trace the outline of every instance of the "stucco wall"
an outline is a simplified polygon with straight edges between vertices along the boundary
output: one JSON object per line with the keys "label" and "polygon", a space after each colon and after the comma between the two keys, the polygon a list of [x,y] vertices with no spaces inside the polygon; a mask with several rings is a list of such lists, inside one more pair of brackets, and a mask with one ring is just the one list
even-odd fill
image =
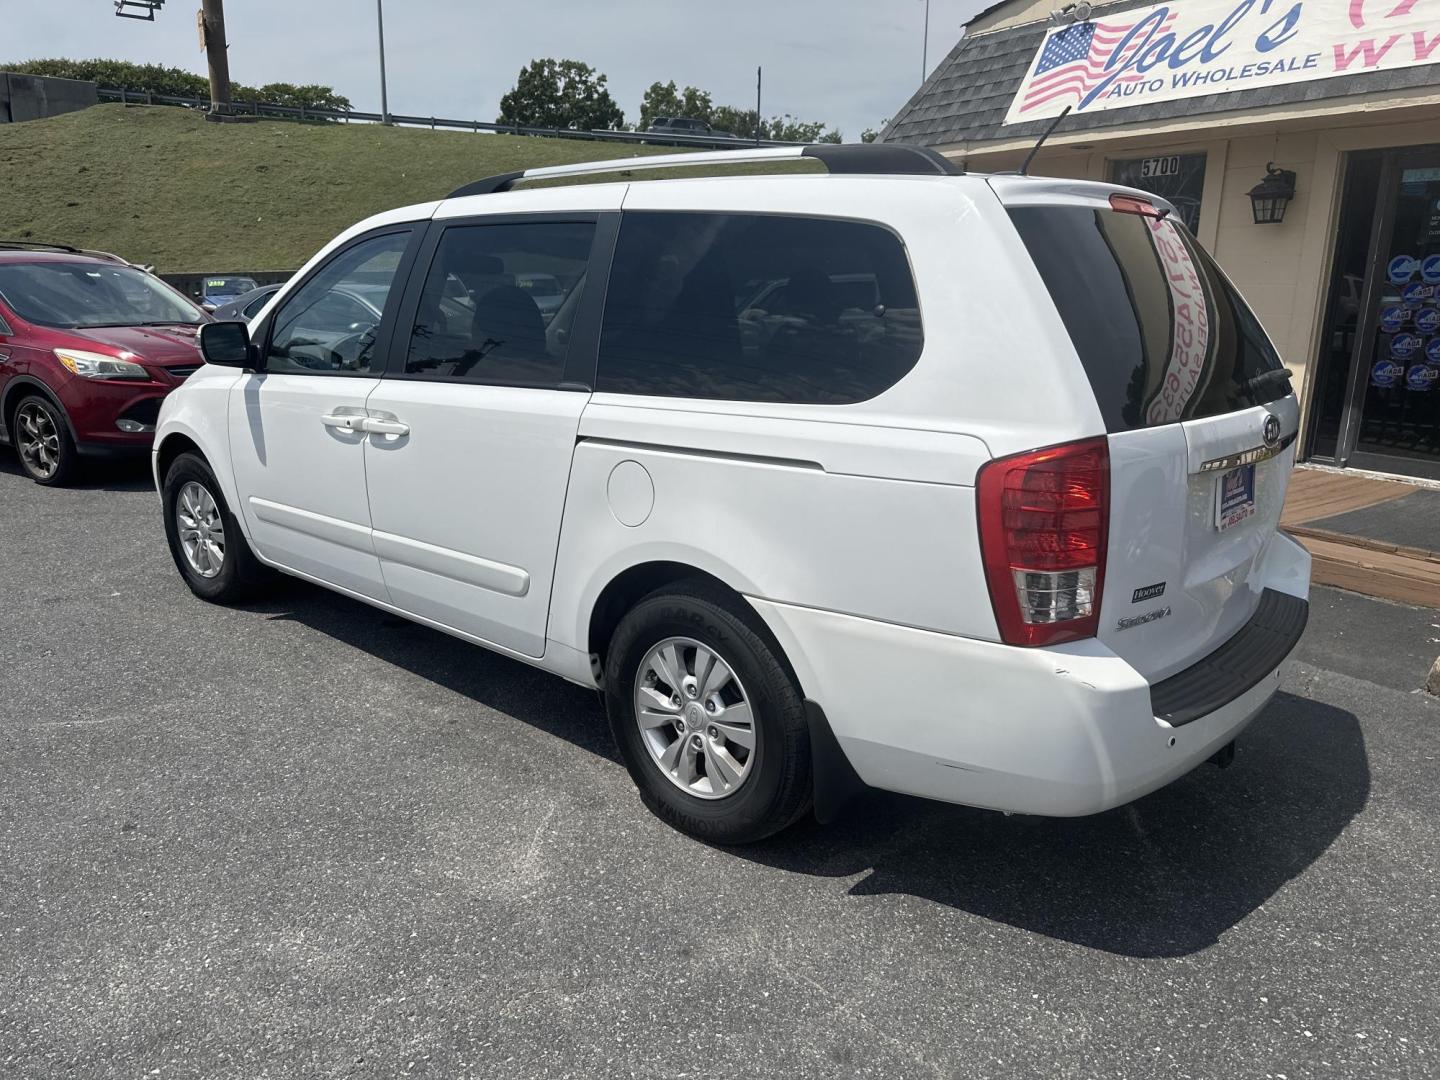
{"label": "stucco wall", "polygon": [[[1330,193],[1324,181],[1317,191],[1317,132],[1304,132],[1285,135],[1228,139],[1219,192],[1212,253],[1244,294],[1303,388],[1311,373],[1315,299],[1328,287],[1326,267],[1306,265],[1307,223],[1312,202],[1330,203]],[[1297,194],[1288,206],[1284,221],[1277,225],[1255,225],[1248,191],[1263,178],[1267,162],[1297,173]]]}

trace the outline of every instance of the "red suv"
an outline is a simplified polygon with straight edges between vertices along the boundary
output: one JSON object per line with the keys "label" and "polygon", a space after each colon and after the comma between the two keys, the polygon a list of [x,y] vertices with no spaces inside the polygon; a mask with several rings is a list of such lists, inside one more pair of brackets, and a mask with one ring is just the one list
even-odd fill
{"label": "red suv", "polygon": [[112,456],[149,450],[162,398],[204,363],[198,350],[198,326],[211,320],[201,308],[151,274],[115,256],[56,246],[0,242],[0,442],[14,445],[24,472],[40,484],[60,486],[75,475],[81,457]]}

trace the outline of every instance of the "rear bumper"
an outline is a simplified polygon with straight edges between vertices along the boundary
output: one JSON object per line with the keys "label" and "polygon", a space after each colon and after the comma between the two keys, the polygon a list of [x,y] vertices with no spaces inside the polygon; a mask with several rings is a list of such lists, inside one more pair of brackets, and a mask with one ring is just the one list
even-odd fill
{"label": "rear bumper", "polygon": [[[1189,772],[1236,737],[1269,700],[1279,685],[1280,664],[1299,638],[1298,630],[1266,659],[1264,671],[1245,670],[1224,699],[1177,726],[1155,715],[1151,685],[1130,665],[1094,639],[1043,649],[1024,649],[760,600],[751,600],[795,665],[806,695],[822,707],[841,748],[860,778],[868,785],[950,802],[1031,814],[1073,816],[1096,813],[1138,798]],[[1301,605],[1308,592],[1309,555],[1286,536],[1276,535],[1255,588],[1272,588]]]}

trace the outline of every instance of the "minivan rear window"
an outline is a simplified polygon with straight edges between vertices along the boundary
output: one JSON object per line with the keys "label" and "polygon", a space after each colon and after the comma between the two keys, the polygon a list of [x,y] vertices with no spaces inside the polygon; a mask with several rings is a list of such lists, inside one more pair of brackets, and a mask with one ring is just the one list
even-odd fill
{"label": "minivan rear window", "polygon": [[1082,362],[1108,431],[1114,433],[1224,414],[1279,399],[1291,392],[1282,363],[1251,310],[1184,226],[1172,220],[1077,206],[1015,207],[1009,212],[1062,318]]}

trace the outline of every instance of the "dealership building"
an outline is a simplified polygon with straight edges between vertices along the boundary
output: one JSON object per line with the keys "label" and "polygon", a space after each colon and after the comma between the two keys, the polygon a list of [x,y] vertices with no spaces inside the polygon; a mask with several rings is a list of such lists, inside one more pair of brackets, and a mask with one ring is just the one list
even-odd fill
{"label": "dealership building", "polygon": [[974,172],[1017,170],[1048,127],[1056,125],[1028,169],[1032,174],[1122,182],[1165,197],[1248,298],[1290,368],[1302,403],[1301,458],[1339,466],[1440,480],[1440,2],[1431,0],[1183,0],[1174,4],[1075,4],[1059,11],[1047,0],[1006,0],[971,19],[961,40],[886,128],[883,140],[931,146]]}

